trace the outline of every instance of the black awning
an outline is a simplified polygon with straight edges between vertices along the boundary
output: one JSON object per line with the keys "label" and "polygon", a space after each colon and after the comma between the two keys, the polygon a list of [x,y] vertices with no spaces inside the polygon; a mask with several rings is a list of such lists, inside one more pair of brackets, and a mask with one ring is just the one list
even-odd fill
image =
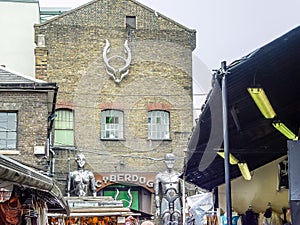
{"label": "black awning", "polygon": [[44,199],[47,204],[49,212],[63,212],[69,215],[69,207],[62,194],[59,188],[56,184],[54,180],[47,176],[42,174],[34,169],[24,165],[10,158],[0,154],[0,175],[1,179],[13,183],[16,187],[21,189],[29,195],[27,196],[34,195],[39,196]]}
{"label": "black awning", "polygon": [[[249,169],[254,170],[287,154],[287,138],[273,127],[272,122],[277,121],[281,121],[290,128],[298,136],[300,120],[300,27],[298,27],[270,43],[258,49],[252,53],[228,66],[227,85],[229,148],[231,153],[241,161],[247,162]],[[218,77],[219,70],[214,76],[216,77],[214,84],[205,104],[189,143],[189,147],[187,153],[187,160],[184,170],[184,175],[187,181],[191,182],[201,187],[209,190],[225,182],[224,161],[217,153],[223,146],[222,109],[220,81]],[[248,87],[259,86],[264,89],[277,115],[272,119],[265,119],[262,115],[247,91]],[[231,178],[242,176],[237,165],[230,165],[230,172]]]}

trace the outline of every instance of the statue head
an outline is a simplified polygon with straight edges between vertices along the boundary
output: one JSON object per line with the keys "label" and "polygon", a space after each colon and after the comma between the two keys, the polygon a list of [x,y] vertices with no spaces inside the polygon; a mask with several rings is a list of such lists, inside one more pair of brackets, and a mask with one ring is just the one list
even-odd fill
{"label": "statue head", "polygon": [[86,160],[86,159],[83,153],[79,153],[78,155],[77,153],[75,160],[78,166],[78,168],[83,168],[85,164]]}
{"label": "statue head", "polygon": [[164,159],[164,163],[165,161],[166,166],[168,169],[172,169],[176,160],[174,154],[170,153],[166,153]]}

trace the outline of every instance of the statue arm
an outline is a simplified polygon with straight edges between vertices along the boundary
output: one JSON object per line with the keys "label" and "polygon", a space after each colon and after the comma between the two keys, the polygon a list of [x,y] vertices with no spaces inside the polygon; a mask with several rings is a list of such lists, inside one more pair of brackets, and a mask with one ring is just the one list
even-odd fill
{"label": "statue arm", "polygon": [[160,214],[160,204],[161,202],[159,194],[160,192],[159,187],[160,189],[160,180],[159,176],[156,176],[154,182],[154,197],[156,209],[156,216],[159,216]]}
{"label": "statue arm", "polygon": [[67,180],[67,188],[66,193],[67,191],[67,196],[70,197],[71,186],[71,182],[73,175],[74,174],[70,172],[68,177]]}
{"label": "statue arm", "polygon": [[92,172],[89,172],[90,184],[90,190],[91,190],[94,197],[96,196],[96,185],[95,178]]}

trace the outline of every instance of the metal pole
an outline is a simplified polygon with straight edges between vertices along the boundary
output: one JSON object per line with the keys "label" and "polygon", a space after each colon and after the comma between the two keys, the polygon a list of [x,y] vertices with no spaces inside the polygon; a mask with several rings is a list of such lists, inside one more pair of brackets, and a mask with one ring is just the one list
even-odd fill
{"label": "metal pole", "polygon": [[227,99],[226,80],[227,70],[225,61],[224,60],[221,64],[222,76],[222,99],[223,119],[223,131],[224,149],[224,153],[225,161],[224,165],[225,169],[225,175],[226,195],[226,208],[227,224],[230,225],[232,224],[232,215],[231,188],[230,178],[229,157],[229,144],[228,135],[227,106]]}
{"label": "metal pole", "polygon": [[186,198],[185,194],[186,196],[185,189],[185,179],[183,179],[185,178],[181,179],[183,188],[182,189],[182,207],[183,205],[182,209],[182,213],[183,223],[181,224],[185,224],[186,222],[186,214],[185,216],[186,212]]}

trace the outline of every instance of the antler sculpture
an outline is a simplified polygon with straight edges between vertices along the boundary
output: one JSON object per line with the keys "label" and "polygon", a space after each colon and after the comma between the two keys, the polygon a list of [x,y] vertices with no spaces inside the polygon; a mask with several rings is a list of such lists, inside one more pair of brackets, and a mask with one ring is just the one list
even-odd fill
{"label": "antler sculpture", "polygon": [[[106,72],[113,78],[116,83],[120,83],[123,78],[129,73],[129,68],[131,60],[131,51],[128,46],[128,41],[126,40],[124,44],[124,50],[127,55],[127,59],[123,58],[125,57],[117,56],[113,56],[109,58],[107,58],[107,54],[110,50],[110,44],[108,40],[106,38],[106,44],[103,50],[103,57],[106,68]],[[115,69],[113,66],[109,65],[109,62],[113,59],[114,59],[117,58],[121,59],[125,61],[125,65],[122,67],[118,69]]]}

